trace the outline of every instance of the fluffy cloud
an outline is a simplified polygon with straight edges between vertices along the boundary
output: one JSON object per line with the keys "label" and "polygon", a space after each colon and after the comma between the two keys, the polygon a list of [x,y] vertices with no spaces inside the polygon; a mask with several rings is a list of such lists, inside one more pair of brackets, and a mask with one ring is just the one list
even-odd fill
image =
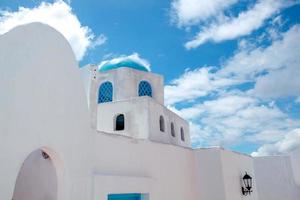
{"label": "fluffy cloud", "polygon": [[202,102],[204,103],[194,105],[193,107],[185,108],[180,110],[180,115],[186,119],[195,119],[201,116],[210,116],[214,115],[216,117],[220,117],[232,115],[236,113],[239,110],[246,107],[247,106],[255,103],[255,99],[248,97],[244,97],[236,95],[231,95],[227,96],[224,96],[224,97],[208,101]]}
{"label": "fluffy cloud", "polygon": [[[280,139],[280,133],[287,130],[300,126],[300,122],[298,121],[289,119],[288,115],[284,114],[281,110],[276,107],[263,105],[256,99],[244,96],[232,95],[228,96],[220,97],[214,100],[208,100],[200,104],[196,104],[189,108],[183,109],[177,111],[181,116],[191,121],[196,129],[191,128],[191,131],[199,131],[197,132],[192,132],[193,138],[203,138],[200,140],[194,140],[192,141],[194,145],[232,145],[244,140],[244,141],[255,142],[267,141],[268,142]],[[277,137],[270,137],[277,134]]]}
{"label": "fluffy cloud", "polygon": [[106,44],[107,38],[105,35],[102,34],[100,35],[94,40],[90,46],[90,48],[95,48],[95,47],[103,45],[105,42]]}
{"label": "fluffy cloud", "polygon": [[[277,107],[276,104],[277,99],[283,97],[296,97],[295,103],[299,101],[300,65],[299,55],[300,37],[300,25],[295,25],[283,33],[279,32],[269,46],[261,47],[246,41],[240,49],[230,58],[221,64],[220,68],[204,67],[193,70],[187,70],[178,78],[173,80],[170,84],[165,86],[166,103],[173,106],[170,107],[184,118],[190,121],[191,127],[192,142],[194,146],[222,145],[231,146],[245,142],[258,144],[263,146],[257,151],[269,154],[277,154],[288,152],[300,143],[292,142],[296,137],[294,131],[300,128],[300,120],[290,118],[289,114]],[[238,88],[242,84],[248,84],[249,88],[243,89]],[[185,105],[180,104],[181,109],[176,109],[177,104],[186,102],[190,102]],[[277,151],[273,150],[280,145],[283,150]],[[254,153],[254,155],[263,154],[263,153]]]}
{"label": "fluffy cloud", "polygon": [[140,57],[138,53],[134,53],[128,56],[126,55],[122,55],[109,60],[105,60],[100,63],[98,67],[99,67],[99,69],[105,65],[115,64],[126,61],[133,61],[141,65],[142,66],[146,67],[149,71],[151,71],[150,64],[148,61]]}
{"label": "fluffy cloud", "polygon": [[48,3],[42,2],[39,6],[32,8],[27,8],[21,7],[16,11],[1,11],[0,16],[0,35],[19,25],[34,22],[41,22],[49,25],[53,27],[63,34],[66,39],[68,40],[72,47],[78,60],[81,60],[89,47],[94,47],[103,44],[106,40],[102,34],[97,38],[90,28],[86,26],[82,26],[76,15],[72,12],[72,8],[68,4],[61,0],[59,0],[52,3]]}
{"label": "fluffy cloud", "polygon": [[280,140],[274,143],[268,143],[261,146],[257,151],[252,153],[252,156],[260,156],[273,155],[284,154],[288,153],[297,148],[300,146],[300,129],[294,129],[284,135],[284,137]]}
{"label": "fluffy cloud", "polygon": [[165,101],[167,105],[187,101],[193,100],[202,96],[206,96],[210,92],[218,90],[227,86],[232,85],[237,83],[237,81],[230,79],[218,77],[212,72],[214,68],[212,67],[203,67],[191,71],[187,69],[184,74],[177,79],[173,80],[170,84],[165,86]]}
{"label": "fluffy cloud", "polygon": [[[190,49],[195,48],[209,41],[215,42],[219,42],[227,40],[231,40],[237,38],[251,34],[254,31],[262,27],[267,20],[279,13],[283,9],[299,3],[297,0],[259,0],[254,4],[243,2],[249,6],[246,10],[242,10],[234,16],[228,9],[238,1],[236,0],[227,0],[229,1],[215,0],[206,1],[200,0],[174,0],[171,4],[171,20],[175,22],[180,27],[187,27],[196,26],[200,28],[200,30],[196,36],[191,40],[185,43],[185,48]],[[273,19],[279,19],[277,16]],[[273,31],[271,28],[270,33]]]}
{"label": "fluffy cloud", "polygon": [[280,34],[280,37],[273,41],[272,44],[264,48],[254,46],[250,44],[240,50],[233,56],[225,61],[218,70],[212,67],[204,67],[193,70],[187,70],[178,78],[173,80],[170,84],[165,86],[165,99],[167,105],[188,101],[192,101],[200,97],[202,97],[217,91],[223,90],[229,87],[244,83],[251,82],[255,83],[255,87],[251,90],[247,91],[259,97],[276,98],[290,96],[300,96],[300,83],[299,79],[300,75],[300,58],[298,54],[300,51],[300,25],[295,25],[285,32]]}
{"label": "fluffy cloud", "polygon": [[201,0],[174,0],[172,3],[171,7],[172,13],[172,20],[179,26],[187,26],[197,24],[200,22],[219,14],[221,12],[225,9],[229,7],[233,4],[237,2],[237,0],[211,0],[207,1]]}
{"label": "fluffy cloud", "polygon": [[253,49],[248,50],[247,48],[240,51],[227,61],[222,69],[218,73],[219,76],[230,77],[241,81],[251,81],[255,82],[255,86],[252,92],[261,97],[274,98],[290,96],[300,96],[300,83],[299,79],[300,75],[300,59],[299,55],[300,49],[300,25],[295,25],[288,30],[287,32],[280,34],[279,39],[275,40],[271,45],[265,48],[258,47]]}
{"label": "fluffy cloud", "polygon": [[265,20],[270,18],[280,10],[285,7],[289,5],[289,2],[284,1],[280,0],[261,0],[256,3],[253,7],[246,11],[241,12],[237,17],[228,17],[223,20],[215,22],[206,27],[203,28],[194,39],[186,43],[185,46],[188,49],[197,47],[202,44],[208,41],[219,42],[221,41],[234,39],[249,34],[253,31],[259,28],[264,24]]}

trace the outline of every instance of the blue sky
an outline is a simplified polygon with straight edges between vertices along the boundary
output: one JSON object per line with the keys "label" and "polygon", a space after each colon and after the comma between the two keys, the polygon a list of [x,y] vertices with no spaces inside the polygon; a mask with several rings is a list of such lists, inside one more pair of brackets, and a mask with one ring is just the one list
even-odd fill
{"label": "blue sky", "polygon": [[37,21],[49,24],[62,33],[69,41],[81,66],[91,63],[100,64],[102,61],[132,55],[150,64],[152,72],[165,75],[165,96],[166,105],[191,123],[192,142],[194,147],[219,146],[254,155],[286,154],[300,145],[300,4],[298,0],[238,0],[149,0],[145,1],[135,0],[46,1],[28,0],[0,0],[0,35],[17,25]]}

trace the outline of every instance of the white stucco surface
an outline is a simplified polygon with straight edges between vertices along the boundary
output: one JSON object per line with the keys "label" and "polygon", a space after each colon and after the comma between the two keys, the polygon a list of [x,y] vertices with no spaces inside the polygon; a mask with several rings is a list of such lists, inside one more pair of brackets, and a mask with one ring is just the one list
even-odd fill
{"label": "white stucco surface", "polygon": [[293,175],[292,168],[290,160],[290,157],[286,156],[272,156],[268,157],[259,157],[254,159],[255,173],[256,171],[257,186],[259,194],[260,199],[267,200],[280,200],[285,199],[296,200],[300,198],[300,188],[296,186]]}
{"label": "white stucco surface", "polygon": [[[127,136],[132,137],[139,139],[149,139],[153,141],[182,146],[189,147],[190,143],[189,126],[187,122],[176,114],[172,112],[162,105],[157,103],[156,101],[151,98],[147,96],[137,97],[122,101],[116,101],[98,104],[97,107],[97,130],[102,131],[109,133]],[[119,114],[123,114],[125,118],[125,129],[121,131],[115,131],[115,119]],[[160,125],[159,121],[161,115],[164,119],[165,128],[164,132],[160,131]],[[171,134],[171,121],[174,124],[175,136],[174,138]],[[181,136],[180,131],[181,127],[184,131],[184,141],[181,140]]]}
{"label": "white stucco surface", "polygon": [[55,167],[52,162],[50,158],[46,159],[43,158],[41,150],[36,150],[29,155],[24,162],[21,168],[17,178],[14,190],[13,200],[39,200],[43,199],[48,200],[57,200],[57,179]]}
{"label": "white stucco surface", "polygon": [[[33,152],[37,150],[43,150],[49,155],[57,177],[57,200],[105,200],[108,194],[115,193],[146,193],[150,200],[238,200],[251,199],[268,200],[266,194],[270,192],[278,192],[281,186],[290,192],[289,196],[277,194],[285,200],[299,200],[299,187],[294,184],[296,190],[291,190],[288,186],[299,181],[299,153],[292,154],[291,159],[281,158],[275,161],[265,162],[259,159],[254,162],[252,157],[223,150],[219,148],[193,150],[189,147],[188,125],[185,121],[162,106],[163,93],[151,100],[147,97],[139,98],[143,103],[132,102],[118,103],[110,107],[110,112],[105,110],[106,114],[112,113],[119,107],[129,113],[129,120],[134,113],[141,113],[140,120],[129,124],[128,136],[145,135],[151,136],[146,138],[130,137],[102,132],[97,130],[97,117],[106,117],[98,111],[97,96],[98,85],[89,89],[89,107],[79,68],[71,48],[63,36],[51,27],[38,23],[33,23],[18,27],[5,34],[0,36],[0,153],[0,200],[8,200],[12,199],[18,175],[26,158]],[[253,195],[245,197],[241,193],[241,177],[245,171],[252,175],[254,182]],[[165,116],[166,131],[162,133],[158,131],[158,117],[161,113]],[[186,143],[180,143],[178,130],[181,124],[186,127],[185,131],[187,135]],[[171,140],[168,125],[173,119],[176,124],[177,136]],[[31,181],[40,174],[37,169],[36,174],[31,170]],[[137,76],[131,73],[135,80],[145,77],[141,74]],[[131,82],[123,74],[119,74],[122,80]],[[157,75],[158,86],[162,85],[162,78]],[[279,170],[281,175],[275,180],[271,181]],[[103,127],[110,126],[111,122],[103,122]],[[139,127],[137,123],[145,124],[146,127]],[[122,68],[116,74],[122,71],[126,74],[126,69]],[[147,80],[151,75],[145,75]],[[120,92],[121,96],[127,94]],[[260,188],[265,188],[261,193]]]}
{"label": "white stucco surface", "polygon": [[[113,97],[114,101],[126,100],[132,98],[138,97],[138,88],[140,81],[146,81],[151,84],[152,90],[152,98],[156,100],[159,104],[164,104],[164,84],[163,77],[159,75],[154,73],[141,71],[125,67],[120,68],[116,69],[105,72],[101,72],[93,73],[95,75],[91,77],[96,88],[93,92],[98,94],[98,89],[100,85],[104,82],[109,81],[113,84],[114,91],[113,92]],[[98,67],[94,67],[90,70],[94,70]]]}
{"label": "white stucco surface", "polygon": [[[218,148],[208,148],[206,149],[197,149],[195,154],[196,160],[196,173],[197,177],[198,191],[199,199],[213,199],[239,200],[245,198],[251,200],[258,200],[257,188],[255,181],[256,180],[253,165],[253,161],[252,157]],[[251,195],[245,197],[242,195],[241,188],[242,184],[241,181],[243,174],[244,176],[246,172],[251,175],[253,179],[253,187]]]}
{"label": "white stucco surface", "polygon": [[[83,86],[72,49],[64,37],[51,27],[37,23],[21,26],[5,34],[0,36],[0,88],[1,92],[0,113],[0,182],[0,199],[11,199],[19,171],[24,161],[30,153],[42,147],[47,147],[52,156],[58,175],[58,199],[89,199],[91,194],[90,187],[91,183],[90,172],[90,167],[86,164],[91,155],[88,147],[91,142],[92,137],[87,137],[91,132]],[[78,166],[78,160],[84,164]]]}
{"label": "white stucco surface", "polygon": [[[293,173],[294,180],[296,184],[299,188],[299,191],[300,189],[300,148],[297,149],[290,154],[291,164],[292,169]],[[299,192],[299,197],[300,195],[300,191]]]}

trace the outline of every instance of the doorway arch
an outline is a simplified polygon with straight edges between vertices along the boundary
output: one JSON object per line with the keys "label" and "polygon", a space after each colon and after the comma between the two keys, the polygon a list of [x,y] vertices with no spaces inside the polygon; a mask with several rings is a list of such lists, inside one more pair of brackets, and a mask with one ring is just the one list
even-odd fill
{"label": "doorway arch", "polygon": [[47,148],[41,148],[36,150],[29,154],[23,163],[19,171],[16,181],[12,200],[57,200],[61,199],[61,187],[60,189],[61,182],[60,177],[61,171],[59,166],[62,164],[54,152]]}

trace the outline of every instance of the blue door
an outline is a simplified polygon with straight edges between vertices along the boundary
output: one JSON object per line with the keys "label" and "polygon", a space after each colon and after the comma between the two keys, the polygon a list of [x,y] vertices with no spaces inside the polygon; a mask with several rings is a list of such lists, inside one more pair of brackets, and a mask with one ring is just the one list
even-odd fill
{"label": "blue door", "polygon": [[141,200],[141,194],[137,193],[131,193],[129,194],[109,194],[108,196],[108,200]]}

